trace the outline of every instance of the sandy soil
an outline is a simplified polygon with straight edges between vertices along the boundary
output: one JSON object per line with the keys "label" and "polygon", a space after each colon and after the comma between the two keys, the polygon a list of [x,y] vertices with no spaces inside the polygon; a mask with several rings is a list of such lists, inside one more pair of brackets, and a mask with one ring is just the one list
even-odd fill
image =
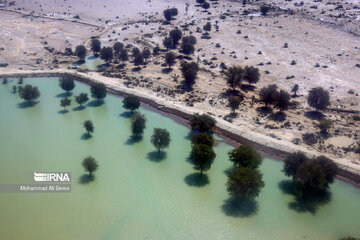
{"label": "sandy soil", "polygon": [[[321,2],[305,1],[302,7],[299,0],[288,2],[277,0],[271,1],[274,7],[267,17],[257,15],[261,1],[252,1],[244,6],[236,1],[223,1],[213,4],[207,13],[194,5],[194,1],[175,1],[153,0],[149,1],[109,0],[100,1],[90,0],[85,1],[61,0],[16,0],[13,5],[8,1],[0,1],[6,5],[0,9],[0,50],[0,63],[8,63],[7,68],[0,68],[0,73],[16,72],[22,69],[35,70],[58,68],[62,72],[77,58],[62,54],[65,48],[84,43],[89,46],[89,36],[99,36],[102,44],[111,46],[115,40],[140,48],[152,47],[158,44],[162,47],[162,39],[170,29],[188,24],[187,36],[191,32],[198,39],[195,55],[190,57],[195,61],[199,60],[201,69],[193,92],[185,92],[179,87],[182,79],[179,69],[180,58],[170,73],[164,72],[163,61],[163,53],[156,57],[151,57],[146,66],[139,71],[134,71],[132,62],[128,62],[124,69],[112,68],[103,73],[78,73],[104,82],[116,89],[132,91],[139,95],[144,94],[148,97],[157,99],[167,105],[188,112],[202,112],[212,114],[221,125],[246,138],[289,152],[300,149],[312,155],[324,154],[342,164],[360,172],[360,156],[352,151],[359,144],[360,122],[353,119],[354,112],[359,111],[360,68],[355,66],[360,63],[360,46],[359,41],[360,27],[360,1],[350,0],[341,4],[337,1],[325,0]],[[236,117],[231,117],[226,95],[227,87],[219,67],[221,63],[241,65],[257,66],[261,73],[261,80],[253,91],[244,91],[246,98],[240,107]],[[282,89],[289,91],[295,83],[300,84],[299,97],[292,99],[293,104],[299,106],[286,112],[287,116],[283,121],[272,120],[278,110],[268,113],[259,111],[262,105],[258,101],[251,108],[251,96],[257,97],[260,87],[275,83]],[[326,117],[334,121],[334,125],[327,136],[320,135],[317,121],[309,117],[310,109],[306,102],[306,94],[311,88],[321,86],[330,91],[332,104],[331,109],[323,112]],[[168,7],[177,7],[180,15],[169,25],[163,25],[162,11]],[[201,39],[202,33],[196,31],[197,26],[201,28],[208,21],[212,22],[211,39]],[[318,143],[310,146],[301,141],[303,133],[315,133],[318,137]],[[186,2],[190,3],[187,16],[185,12]],[[245,9],[251,15],[243,15]],[[289,48],[283,47],[286,42]],[[289,64],[294,60],[296,65]],[[299,144],[294,143],[298,138]]]}

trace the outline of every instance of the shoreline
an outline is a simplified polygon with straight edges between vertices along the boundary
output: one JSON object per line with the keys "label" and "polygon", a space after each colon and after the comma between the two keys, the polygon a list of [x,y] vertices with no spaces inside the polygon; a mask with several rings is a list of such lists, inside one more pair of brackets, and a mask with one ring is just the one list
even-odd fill
{"label": "shoreline", "polygon": [[[263,138],[263,141],[256,139],[255,132],[250,131],[248,132],[241,131],[218,121],[217,118],[217,124],[214,130],[214,133],[220,136],[229,144],[236,147],[239,144],[247,144],[252,146],[264,156],[283,161],[288,154],[297,150],[287,146],[282,146],[276,143],[274,138],[272,142]],[[157,101],[159,97],[147,94],[137,89],[118,86],[119,85],[114,86],[108,82],[104,81],[100,81],[106,85],[108,93],[122,97],[132,95],[138,97],[145,108],[150,108],[151,110],[171,118],[181,124],[188,126],[188,122],[195,111],[192,113],[183,107],[181,108],[161,101]],[[90,75],[94,73],[92,72],[85,73],[74,70],[61,69],[47,70],[16,70],[0,69],[0,78],[18,78],[22,77],[26,78],[45,77],[51,77],[72,76],[77,81],[90,85],[100,80],[95,77]],[[339,168],[337,178],[350,183],[358,187],[360,186],[360,171],[345,165],[339,163],[335,161]],[[96,73],[100,79],[111,79]],[[316,155],[315,151],[310,154]],[[115,78],[110,78],[115,80]]]}

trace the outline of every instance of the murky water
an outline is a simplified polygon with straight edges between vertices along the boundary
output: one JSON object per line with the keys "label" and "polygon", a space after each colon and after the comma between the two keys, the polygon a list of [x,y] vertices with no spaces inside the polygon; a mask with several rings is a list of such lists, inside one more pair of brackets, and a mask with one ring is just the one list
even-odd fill
{"label": "murky water", "polygon": [[[348,234],[360,237],[360,190],[346,183],[338,181],[332,186],[332,193],[328,199],[305,206],[296,203],[293,196],[284,193],[278,185],[284,185],[286,178],[281,171],[282,163],[271,159],[265,159],[261,167],[266,185],[256,202],[245,206],[241,211],[235,211],[227,202],[228,197],[225,185],[227,177],[224,172],[231,166],[226,154],[232,147],[222,142],[215,149],[217,157],[211,169],[207,174],[209,183],[201,187],[194,186],[192,165],[186,161],[190,148],[190,143],[187,137],[190,130],[170,119],[145,109],[140,109],[147,117],[147,126],[142,142],[133,142],[130,138],[130,120],[122,107],[121,98],[108,96],[102,106],[95,106],[91,103],[83,110],[79,110],[73,101],[67,113],[61,112],[60,99],[63,95],[56,78],[25,79],[25,83],[30,83],[38,86],[41,92],[39,102],[33,107],[23,107],[21,98],[11,93],[11,88],[17,81],[11,81],[6,85],[0,85],[0,183],[33,183],[33,171],[70,171],[72,175],[72,193],[61,194],[47,193],[0,193],[0,239],[12,240],[35,239],[75,239],[79,240],[106,239],[240,239],[248,240],[259,239],[287,240],[292,239],[331,240]],[[154,127],[167,128],[171,134],[172,141],[164,160],[155,159],[154,148],[150,143],[150,137]],[[90,154],[98,160],[100,167],[95,174],[95,181],[88,183],[81,181],[84,172],[81,166],[82,159]],[[88,119],[94,121],[95,131],[91,139],[83,140],[83,122]],[[73,95],[83,91],[89,93],[89,87],[78,82]]]}
{"label": "murky water", "polygon": [[73,63],[72,66],[81,69],[85,69],[95,71],[102,68],[106,68],[105,62],[101,59],[97,57],[91,56],[89,56],[85,58],[85,62],[81,63]]}

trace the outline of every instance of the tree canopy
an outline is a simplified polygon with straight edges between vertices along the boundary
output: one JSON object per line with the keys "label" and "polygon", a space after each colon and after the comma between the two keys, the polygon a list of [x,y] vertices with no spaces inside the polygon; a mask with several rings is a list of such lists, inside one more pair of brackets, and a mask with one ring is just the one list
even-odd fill
{"label": "tree canopy", "polygon": [[174,46],[177,46],[179,42],[182,37],[182,31],[176,28],[176,29],[171,30],[169,34],[170,37],[173,41]]}
{"label": "tree canopy", "polygon": [[94,157],[89,156],[84,159],[83,158],[82,165],[86,172],[89,172],[89,175],[92,176],[92,173],[96,171],[97,170],[99,166],[97,162]]}
{"label": "tree canopy", "polygon": [[146,119],[144,115],[137,113],[135,113],[132,117],[131,121],[132,125],[131,126],[132,132],[134,136],[141,136],[143,134],[144,130],[146,127]]}
{"label": "tree canopy", "polygon": [[329,92],[325,90],[321,87],[317,87],[310,90],[307,100],[308,104],[312,107],[314,107],[317,111],[326,109],[330,104],[330,99]]}
{"label": "tree canopy", "polygon": [[120,42],[115,42],[113,46],[113,49],[116,54],[119,54],[120,53],[120,49],[121,51],[124,47],[124,44]]}
{"label": "tree canopy", "polygon": [[169,68],[175,64],[176,54],[174,52],[170,51],[171,52],[167,52],[165,55],[165,61]]}
{"label": "tree canopy", "polygon": [[193,133],[191,140],[192,144],[201,144],[206,145],[210,147],[212,147],[214,144],[214,139],[212,135],[203,132]]}
{"label": "tree canopy", "polygon": [[100,58],[107,62],[108,63],[113,57],[113,49],[110,47],[103,47],[100,52]]}
{"label": "tree canopy", "polygon": [[85,93],[80,93],[79,95],[75,96],[75,100],[81,107],[82,105],[82,104],[86,103],[89,99],[87,94]]}
{"label": "tree canopy", "polygon": [[123,107],[126,109],[130,110],[132,112],[140,107],[140,101],[138,97],[134,96],[128,96],[123,99]]}
{"label": "tree canopy", "polygon": [[266,107],[270,104],[276,101],[276,98],[278,93],[277,89],[277,85],[276,84],[272,84],[265,87],[264,87],[261,89],[259,94],[262,102],[264,102]]}
{"label": "tree canopy", "polygon": [[246,66],[245,68],[245,72],[244,79],[250,84],[254,84],[258,82],[260,78],[260,76],[259,69],[251,66]]}
{"label": "tree canopy", "polygon": [[245,70],[242,67],[238,66],[233,66],[229,68],[228,69],[225,73],[225,76],[228,86],[234,90],[235,90],[236,87],[239,87],[244,78],[245,74]]}
{"label": "tree canopy", "polygon": [[[212,23],[208,22],[203,26],[203,30],[207,32],[210,31],[211,31],[211,24]],[[207,3],[208,4],[206,1],[203,5]]]}
{"label": "tree canopy", "polygon": [[174,46],[173,39],[169,37],[165,37],[163,41],[164,48],[165,46],[167,49],[168,51],[168,49],[173,47]]}
{"label": "tree canopy", "polygon": [[238,109],[240,105],[241,101],[242,103],[243,97],[241,96],[230,96],[229,99],[229,105],[232,110],[233,113],[235,113],[236,109]]}
{"label": "tree canopy", "polygon": [[194,84],[197,77],[198,69],[198,64],[194,62],[183,62],[181,65],[181,71],[185,81],[186,86],[190,87],[191,86]]}
{"label": "tree canopy", "polygon": [[190,119],[190,124],[192,128],[193,131],[196,130],[200,132],[211,132],[216,125],[216,120],[212,117],[206,114],[203,114],[201,115],[197,113],[193,115],[191,121]]}
{"label": "tree canopy", "polygon": [[59,79],[59,85],[69,96],[69,92],[73,90],[75,88],[75,84],[73,78],[69,76],[64,76]]}
{"label": "tree canopy", "polygon": [[71,100],[68,98],[62,98],[60,101],[60,106],[63,107],[64,107],[64,109],[67,109],[65,108],[71,104]]}
{"label": "tree canopy", "polygon": [[190,158],[192,161],[195,170],[199,170],[201,174],[205,171],[209,170],[216,156],[216,155],[211,147],[207,145],[201,144],[193,144],[192,146],[192,150],[190,154]]}
{"label": "tree canopy", "polygon": [[24,100],[29,102],[30,103],[34,100],[35,100],[40,97],[40,92],[36,86],[29,85],[25,85],[24,87],[19,89],[19,94],[20,98],[24,99]]}
{"label": "tree canopy", "polygon": [[83,125],[88,135],[92,135],[90,134],[94,132],[94,126],[92,122],[93,121],[87,120],[83,123]]}
{"label": "tree canopy", "polygon": [[91,91],[91,96],[96,99],[99,100],[104,99],[106,96],[107,95],[106,88],[105,84],[101,83],[96,83],[92,85],[90,89]]}
{"label": "tree canopy", "polygon": [[188,56],[189,55],[194,53],[195,49],[194,45],[189,42],[182,42],[181,46],[181,50],[184,54]]}
{"label": "tree canopy", "polygon": [[128,51],[125,49],[121,49],[119,55],[119,59],[124,62],[128,60]]}
{"label": "tree canopy", "polygon": [[158,128],[154,128],[154,131],[152,136],[151,137],[151,142],[154,146],[154,147],[158,149],[158,153],[160,153],[160,150],[168,147],[171,139],[170,140],[170,135],[168,131],[165,129]]}
{"label": "tree canopy", "polygon": [[240,167],[241,168],[234,168],[231,172],[228,179],[227,186],[227,190],[230,196],[236,199],[240,200],[247,199],[251,199],[256,197],[259,195],[261,188],[263,188],[265,184],[262,180],[262,174],[256,169]]}
{"label": "tree canopy", "polygon": [[233,150],[228,153],[229,156],[229,160],[233,163],[235,167],[242,167],[255,169],[259,167],[259,166],[262,162],[262,158],[260,154],[252,147],[248,145],[242,145],[237,148]]}
{"label": "tree canopy", "polygon": [[97,39],[92,39],[91,42],[91,49],[95,54],[99,52],[100,52],[101,48],[101,42]]}
{"label": "tree canopy", "polygon": [[289,107],[290,103],[290,98],[291,98],[289,93],[284,90],[280,90],[277,95],[276,98],[276,105],[279,109],[281,111],[285,110]]}
{"label": "tree canopy", "polygon": [[86,57],[87,51],[84,45],[78,45],[75,50],[75,55],[81,60],[82,60]]}

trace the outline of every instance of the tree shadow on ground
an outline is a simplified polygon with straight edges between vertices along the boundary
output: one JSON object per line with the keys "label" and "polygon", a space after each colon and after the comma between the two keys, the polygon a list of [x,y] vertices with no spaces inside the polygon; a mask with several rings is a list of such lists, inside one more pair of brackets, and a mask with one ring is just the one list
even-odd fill
{"label": "tree shadow on ground", "polygon": [[222,210],[227,216],[245,218],[245,217],[249,217],[257,213],[258,209],[258,205],[256,201],[253,199],[246,199],[240,200],[232,198],[228,198],[230,199],[225,200],[223,205],[221,206]]}
{"label": "tree shadow on ground", "polygon": [[39,103],[39,101],[31,101],[33,102],[24,101],[24,102],[17,104],[17,107],[21,109],[25,109],[28,108],[33,107]]}
{"label": "tree shadow on ground", "polygon": [[81,184],[89,184],[89,183],[94,181],[95,180],[95,176],[93,175],[90,176],[89,174],[83,174],[83,175],[79,177],[79,181],[77,181]]}
{"label": "tree shadow on ground", "polygon": [[193,187],[203,187],[208,184],[209,184],[209,179],[207,175],[205,174],[197,173],[193,173],[188,175],[184,178],[185,183],[190,186]]}
{"label": "tree shadow on ground", "polygon": [[78,106],[74,108],[73,107],[73,111],[81,111],[85,109],[87,107],[83,106]]}
{"label": "tree shadow on ground", "polygon": [[318,193],[313,193],[309,194],[306,196],[302,197],[297,195],[295,186],[293,182],[289,180],[284,180],[278,183],[278,185],[282,192],[285,194],[293,195],[294,197],[294,201],[289,203],[288,207],[293,210],[300,213],[306,213],[308,212],[314,215],[315,215],[317,210],[322,206],[327,204],[331,201],[332,197],[332,193],[327,190],[322,191]]}
{"label": "tree shadow on ground", "polygon": [[128,111],[124,112],[118,115],[121,117],[125,118],[129,118],[133,116],[133,113],[131,111]]}
{"label": "tree shadow on ground", "polygon": [[322,113],[318,111],[308,111],[304,113],[304,116],[312,120],[320,120],[326,117],[325,116],[323,113]]}
{"label": "tree shadow on ground", "polygon": [[88,140],[88,139],[92,138],[92,135],[87,133],[83,133],[81,137],[81,140]]}
{"label": "tree shadow on ground", "polygon": [[147,158],[148,159],[153,162],[160,162],[166,158],[167,154],[167,152],[163,151],[157,152],[159,151],[153,151],[148,153]]}
{"label": "tree shadow on ground", "polygon": [[227,90],[224,92],[223,92],[220,94],[222,98],[228,98],[230,96],[239,96],[241,95],[240,92],[241,91],[229,89]]}
{"label": "tree shadow on ground", "polygon": [[63,109],[63,110],[58,111],[58,113],[63,115],[69,112],[67,109]]}
{"label": "tree shadow on ground", "polygon": [[238,114],[235,112],[236,113],[232,112],[230,114],[224,115],[223,119],[229,122],[232,122],[233,119],[237,118]]}
{"label": "tree shadow on ground", "polygon": [[123,63],[121,64],[120,64],[115,68],[120,69],[124,69],[126,65],[127,64]]}
{"label": "tree shadow on ground", "polygon": [[228,177],[234,168],[235,167],[231,167],[223,171],[226,176]]}
{"label": "tree shadow on ground", "polygon": [[84,64],[86,62],[83,58],[82,60],[79,60],[75,62],[75,64],[80,65]]}
{"label": "tree shadow on ground", "polygon": [[174,70],[171,68],[165,68],[163,69],[162,70],[163,75],[164,74],[168,74]]}
{"label": "tree shadow on ground", "polygon": [[242,88],[240,89],[246,92],[249,91],[254,91],[256,88],[256,86],[248,84],[242,84],[240,88]]}
{"label": "tree shadow on ground", "polygon": [[135,67],[130,70],[133,72],[137,72],[141,71],[142,68],[140,67]]}
{"label": "tree shadow on ground", "polygon": [[125,144],[127,145],[131,145],[139,142],[144,138],[141,136],[131,135],[126,141]]}
{"label": "tree shadow on ground", "polygon": [[65,92],[62,93],[58,94],[54,97],[58,98],[62,98],[69,97],[73,95],[71,91],[69,94]]}
{"label": "tree shadow on ground", "polygon": [[90,101],[87,105],[87,106],[92,107],[96,107],[100,106],[104,104],[104,101],[102,100],[94,100]]}
{"label": "tree shadow on ground", "polygon": [[274,111],[269,107],[261,106],[262,107],[257,107],[256,110],[257,111],[259,115],[265,116],[270,114]]}
{"label": "tree shadow on ground", "polygon": [[285,121],[287,116],[286,115],[284,112],[278,112],[271,114],[269,118],[274,121],[278,122],[282,122]]}

